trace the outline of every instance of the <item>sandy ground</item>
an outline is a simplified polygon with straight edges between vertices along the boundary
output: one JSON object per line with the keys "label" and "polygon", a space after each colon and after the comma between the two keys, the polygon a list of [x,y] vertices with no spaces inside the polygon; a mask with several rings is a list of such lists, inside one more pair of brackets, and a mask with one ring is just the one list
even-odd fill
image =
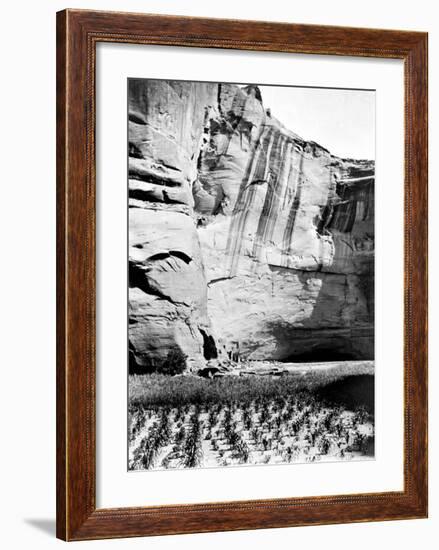
{"label": "sandy ground", "polygon": [[289,363],[262,361],[251,361],[243,363],[236,368],[231,370],[229,374],[240,375],[246,375],[255,374],[260,375],[269,374],[273,375],[285,373],[294,374],[305,374],[312,371],[324,371],[328,372],[337,370],[341,375],[344,369],[349,373],[356,369],[360,370],[364,374],[374,375],[374,361],[366,361],[345,361],[302,363]]}

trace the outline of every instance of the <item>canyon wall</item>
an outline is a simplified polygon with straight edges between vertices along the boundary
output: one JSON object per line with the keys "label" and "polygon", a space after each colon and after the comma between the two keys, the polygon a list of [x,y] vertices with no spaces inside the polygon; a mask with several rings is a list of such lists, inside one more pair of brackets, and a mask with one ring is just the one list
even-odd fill
{"label": "canyon wall", "polygon": [[208,363],[224,363],[229,358],[284,361],[373,358],[374,280],[374,161],[339,159],[317,143],[307,142],[283,126],[264,105],[259,89],[254,86],[131,79],[129,85],[129,340],[131,372],[147,372],[160,367],[174,350],[182,350],[188,370],[199,370]]}

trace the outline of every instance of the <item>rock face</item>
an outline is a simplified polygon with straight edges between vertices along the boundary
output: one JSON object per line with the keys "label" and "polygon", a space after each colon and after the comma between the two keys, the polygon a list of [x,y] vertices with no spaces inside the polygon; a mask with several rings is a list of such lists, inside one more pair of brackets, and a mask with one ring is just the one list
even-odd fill
{"label": "rock face", "polygon": [[286,128],[265,109],[258,87],[223,84],[143,80],[133,80],[129,83],[129,190],[130,368],[137,373],[159,368],[172,349],[180,349],[186,357],[186,368],[196,370],[229,357],[257,360],[291,360],[374,359],[374,161],[339,159],[318,144],[305,141]]}

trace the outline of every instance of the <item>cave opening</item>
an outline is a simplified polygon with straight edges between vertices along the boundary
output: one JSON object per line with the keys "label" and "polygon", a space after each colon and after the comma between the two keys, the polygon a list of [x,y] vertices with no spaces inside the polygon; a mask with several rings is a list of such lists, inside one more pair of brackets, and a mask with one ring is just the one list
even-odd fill
{"label": "cave opening", "polygon": [[280,360],[281,362],[288,363],[305,363],[336,362],[358,360],[358,355],[342,349],[325,347],[326,348],[321,348],[304,351],[292,354]]}

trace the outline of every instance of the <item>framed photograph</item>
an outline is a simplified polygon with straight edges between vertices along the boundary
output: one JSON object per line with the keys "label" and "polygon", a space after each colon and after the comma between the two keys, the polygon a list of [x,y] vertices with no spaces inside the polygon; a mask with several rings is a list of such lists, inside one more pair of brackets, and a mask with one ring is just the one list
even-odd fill
{"label": "framed photograph", "polygon": [[76,540],[418,518],[427,517],[427,33],[73,10],[57,13],[57,537]]}

